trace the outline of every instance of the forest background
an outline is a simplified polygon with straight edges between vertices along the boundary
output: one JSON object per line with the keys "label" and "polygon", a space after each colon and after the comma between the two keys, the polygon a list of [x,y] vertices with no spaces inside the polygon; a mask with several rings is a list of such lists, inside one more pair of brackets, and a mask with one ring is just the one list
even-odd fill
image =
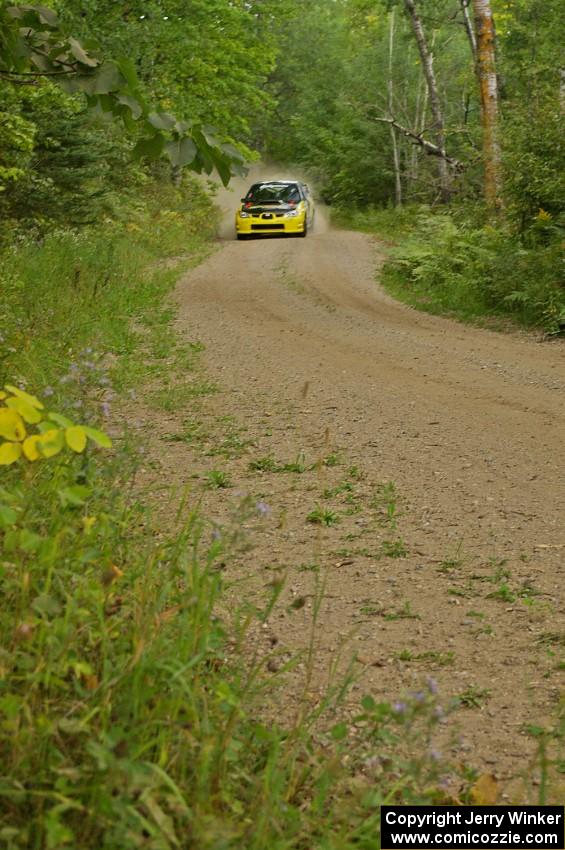
{"label": "forest background", "polygon": [[[0,458],[7,474],[0,492],[2,615],[0,622],[0,764],[9,766],[0,779],[0,839],[6,847],[257,847],[376,848],[379,801],[454,802],[438,785],[439,768],[422,757],[435,714],[433,692],[400,723],[391,707],[365,702],[360,709],[365,737],[346,768],[341,758],[347,731],[339,724],[320,742],[303,716],[291,730],[264,727],[253,716],[253,695],[267,689],[263,669],[243,670],[237,651],[226,667],[226,647],[240,646],[251,616],[248,612],[230,629],[209,616],[221,590],[215,561],[229,556],[217,542],[203,547],[201,520],[195,515],[172,539],[156,543],[143,510],[124,487],[137,462],[135,441],[123,440],[112,461],[103,458],[104,430],[114,399],[121,405],[149,377],[138,348],[152,352],[151,379],[194,366],[199,346],[170,343],[171,310],[164,299],[181,272],[211,250],[217,226],[213,186],[190,175],[195,170],[227,181],[231,170],[241,174],[241,161],[262,157],[308,174],[320,198],[330,205],[335,223],[378,233],[390,246],[382,281],[398,296],[422,308],[485,322],[514,320],[558,336],[565,327],[563,263],[565,204],[563,121],[565,102],[564,16],[562,0],[389,0],[153,0],[65,2],[44,7],[0,7],[0,372],[10,388],[2,397]],[[32,429],[45,425],[35,391],[59,413],[50,414],[51,442],[39,453],[14,426],[12,410]],[[374,744],[391,754],[378,785],[368,790],[351,779]],[[482,799],[470,772],[459,800]],[[76,418],[98,426],[89,437]],[[184,629],[170,611],[184,611]],[[86,437],[100,448],[85,454]],[[187,608],[181,587],[196,601]]]}

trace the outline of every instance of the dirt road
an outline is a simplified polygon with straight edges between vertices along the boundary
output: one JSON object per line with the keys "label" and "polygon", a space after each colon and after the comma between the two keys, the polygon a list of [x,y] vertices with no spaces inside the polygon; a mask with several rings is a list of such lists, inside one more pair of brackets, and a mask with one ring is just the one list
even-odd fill
{"label": "dirt road", "polygon": [[[194,486],[208,514],[222,523],[233,500],[243,491],[268,505],[268,514],[252,535],[252,548],[226,570],[239,595],[257,596],[279,571],[288,577],[282,603],[269,621],[269,639],[283,651],[307,644],[315,573],[328,582],[318,628],[316,672],[309,696],[314,702],[332,658],[343,643],[358,654],[359,681],[347,700],[351,713],[363,693],[394,700],[432,676],[446,696],[461,695],[459,752],[464,760],[498,775],[504,784],[524,770],[536,744],[526,727],[554,722],[564,690],[565,629],[564,576],[565,542],[565,490],[563,473],[565,350],[562,342],[541,342],[522,334],[504,335],[416,312],[391,300],[375,282],[380,245],[367,236],[320,226],[306,239],[265,239],[242,243],[225,241],[218,252],[178,284],[179,333],[206,346],[203,362],[208,379],[218,382],[219,392],[200,399],[197,425],[186,433],[187,413],[165,416],[159,430],[169,436],[159,475],[181,485],[200,475]],[[204,476],[213,469],[228,474],[232,487],[206,488]]]}

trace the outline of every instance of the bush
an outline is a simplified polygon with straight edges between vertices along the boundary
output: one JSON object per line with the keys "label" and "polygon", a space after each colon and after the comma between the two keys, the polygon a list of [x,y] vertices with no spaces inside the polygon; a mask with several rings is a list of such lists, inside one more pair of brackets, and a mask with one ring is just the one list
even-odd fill
{"label": "bush", "polygon": [[561,332],[565,324],[565,289],[563,285],[563,249],[559,229],[553,226],[551,218],[541,214],[534,226],[538,231],[535,247],[526,247],[520,239],[508,230],[491,226],[475,227],[456,222],[451,215],[425,213],[418,217],[414,228],[401,246],[391,251],[391,258],[384,268],[383,282],[396,294],[423,309],[433,312],[450,312],[467,319],[509,315],[526,326],[540,325],[551,333]]}

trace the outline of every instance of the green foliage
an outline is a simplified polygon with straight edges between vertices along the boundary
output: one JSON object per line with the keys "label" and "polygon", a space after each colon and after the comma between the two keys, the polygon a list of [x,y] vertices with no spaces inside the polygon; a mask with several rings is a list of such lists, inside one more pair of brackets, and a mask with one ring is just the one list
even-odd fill
{"label": "green foliage", "polygon": [[286,2],[282,4],[277,0],[227,3],[221,0],[169,0],[165,10],[157,0],[135,0],[125,8],[100,0],[91,2],[85,15],[83,3],[73,0],[62,5],[62,18],[84,37],[96,36],[110,55],[128,55],[135,64],[143,93],[166,110],[173,109],[205,125],[214,124],[226,138],[249,145],[255,142],[254,127],[273,104],[263,85],[274,64],[276,48],[271,30],[273,19],[284,17]]}
{"label": "green foliage", "polygon": [[565,297],[560,272],[563,256],[562,230],[550,218],[539,221],[538,228],[541,243],[527,248],[521,239],[509,229],[468,225],[466,217],[459,223],[453,216],[424,213],[418,215],[415,226],[406,240],[390,252],[390,259],[384,268],[383,282],[394,294],[426,311],[453,313],[466,319],[479,320],[485,317],[509,316],[526,325],[542,325],[551,333],[561,332],[565,325]]}
{"label": "green foliage", "polygon": [[141,179],[130,160],[128,149],[118,138],[114,128],[95,120],[84,110],[80,110],[78,102],[48,83],[26,91],[17,100],[12,96],[13,109],[21,109],[34,131],[33,142],[18,181],[9,183],[0,199],[0,209],[13,227],[41,233],[55,225],[77,228],[98,222],[102,215],[112,213],[112,195],[129,176],[129,192],[139,188]]}
{"label": "green foliage", "polygon": [[20,115],[5,111],[0,111],[0,192],[4,192],[9,184],[21,179],[25,174],[25,166],[33,149],[35,126]]}
{"label": "green foliage", "polygon": [[[109,400],[110,380],[122,387],[131,385],[144,368],[138,349],[155,334],[170,317],[161,304],[164,293],[169,290],[183,266],[207,249],[205,242],[215,231],[216,218],[209,200],[198,183],[188,183],[181,189],[147,186],[130,210],[127,221],[110,223],[78,233],[63,231],[51,232],[40,245],[30,238],[3,250],[0,265],[0,288],[3,294],[0,310],[2,342],[0,349],[0,382],[30,383],[41,388],[50,387],[52,401],[79,405],[79,411],[94,397],[99,410]],[[172,266],[155,262],[166,256],[178,258]],[[136,331],[130,324],[135,318],[140,324]],[[72,414],[72,408],[62,412]]]}
{"label": "green foliage", "polygon": [[233,146],[223,145],[216,139],[213,128],[198,121],[180,120],[170,112],[152,110],[141,89],[134,61],[124,55],[111,60],[105,58],[92,38],[82,43],[65,32],[57,15],[53,10],[42,6],[7,6],[0,5],[0,78],[21,85],[34,76],[47,76],[69,94],[82,93],[90,106],[119,119],[129,132],[142,132],[135,151],[140,157],[157,158],[163,153],[177,169],[187,166],[199,173],[211,173],[215,167],[225,185],[233,171],[241,173],[242,156]]}

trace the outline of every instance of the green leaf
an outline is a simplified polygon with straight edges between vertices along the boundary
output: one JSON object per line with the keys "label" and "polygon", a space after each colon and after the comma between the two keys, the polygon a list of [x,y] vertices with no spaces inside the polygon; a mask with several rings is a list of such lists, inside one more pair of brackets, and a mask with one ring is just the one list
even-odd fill
{"label": "green leaf", "polygon": [[162,135],[159,134],[149,138],[141,139],[135,146],[133,152],[134,156],[138,158],[145,157],[152,159],[157,159],[161,154],[164,148],[165,140]]}
{"label": "green leaf", "polygon": [[127,106],[131,111],[132,115],[134,119],[138,119],[142,115],[143,109],[141,104],[137,99],[130,95],[121,94],[117,98],[117,102],[122,105]]}
{"label": "green leaf", "polygon": [[5,528],[12,525],[16,523],[17,519],[17,512],[12,508],[7,505],[0,504],[0,527]]}
{"label": "green leaf", "polygon": [[347,736],[348,728],[346,722],[341,722],[334,726],[331,730],[331,735],[334,740],[338,741],[342,740]]}
{"label": "green leaf", "polygon": [[43,542],[43,538],[38,534],[27,529],[23,528],[20,532],[19,537],[19,546],[22,551],[28,553],[32,553],[37,551]]}
{"label": "green leaf", "polygon": [[226,157],[218,154],[213,157],[214,164],[224,186],[228,186],[232,173],[230,160]]}
{"label": "green leaf", "polygon": [[83,485],[74,485],[76,486],[66,487],[58,490],[58,495],[63,506],[79,507],[83,505],[91,493],[90,489]]}
{"label": "green leaf", "polygon": [[66,417],[61,414],[54,412],[49,412],[47,418],[55,423],[60,425],[65,428],[73,427],[74,423]]}
{"label": "green leaf", "polygon": [[105,448],[112,448],[112,442],[110,438],[103,432],[97,429],[87,426],[82,426],[84,431],[89,439],[90,439],[94,442],[99,446]]}
{"label": "green leaf", "polygon": [[93,68],[99,66],[99,60],[91,57],[88,55],[80,43],[74,38],[70,37],[68,40],[71,51],[74,57],[81,63]]}
{"label": "green leaf", "polygon": [[32,606],[37,612],[55,617],[60,614],[62,609],[60,603],[55,597],[45,594],[44,594],[37,597],[34,601]]}
{"label": "green leaf", "polygon": [[165,152],[172,164],[176,166],[185,166],[190,164],[195,158],[197,151],[196,144],[188,137],[181,139],[170,141],[165,144]]}
{"label": "green leaf", "polygon": [[124,87],[125,80],[116,65],[112,62],[107,61],[99,68],[101,69],[85,79],[93,79],[93,87],[84,85],[84,90],[94,94],[105,94],[117,91]]}
{"label": "green leaf", "polygon": [[148,118],[149,123],[154,127],[159,130],[171,131],[174,129],[176,121],[176,117],[168,113],[162,112],[160,113],[151,113]]}
{"label": "green leaf", "polygon": [[51,28],[55,28],[59,26],[59,21],[58,17],[55,12],[51,9],[46,7],[37,5],[37,6],[32,7],[36,12],[39,19],[41,23],[47,24]]}
{"label": "green leaf", "polygon": [[139,79],[138,81],[135,65],[132,60],[124,56],[116,58],[116,65],[120,71],[130,89],[135,92],[139,85]]}

